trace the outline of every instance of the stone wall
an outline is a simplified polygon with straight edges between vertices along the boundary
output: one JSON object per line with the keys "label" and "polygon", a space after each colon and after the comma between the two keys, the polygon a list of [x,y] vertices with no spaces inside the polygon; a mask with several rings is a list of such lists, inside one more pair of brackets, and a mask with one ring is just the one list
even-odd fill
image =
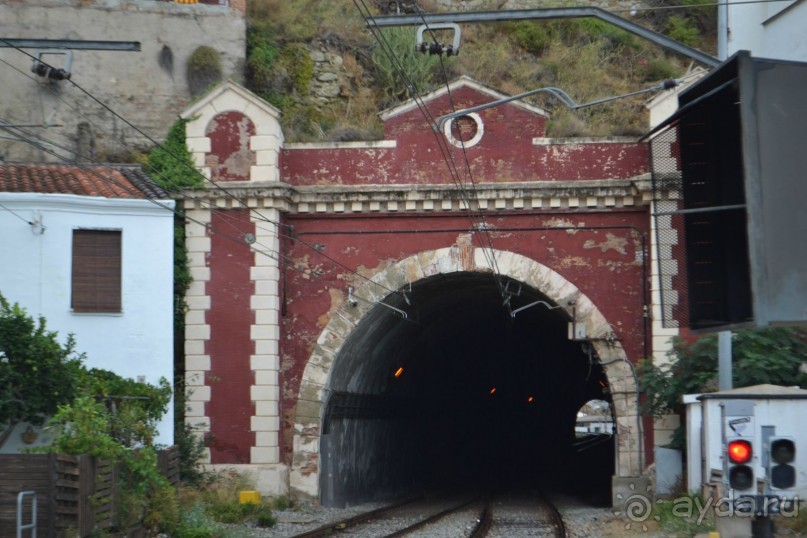
{"label": "stone wall", "polygon": [[[102,41],[138,41],[141,52],[73,50],[70,80],[54,81],[30,72],[37,49],[0,48],[0,70],[3,82],[3,98],[0,102],[0,117],[5,123],[27,126],[13,136],[27,138],[26,142],[0,139],[0,158],[9,161],[98,161],[115,162],[132,159],[133,153],[144,151],[163,139],[178,114],[192,100],[187,81],[187,61],[194,50],[205,44],[219,53],[222,77],[241,81],[245,56],[246,24],[243,1],[227,6],[152,1],[102,0],[36,0],[0,3],[0,18],[3,22],[1,38],[93,40]],[[41,56],[41,60],[56,67],[63,66],[67,56],[51,52]]]}

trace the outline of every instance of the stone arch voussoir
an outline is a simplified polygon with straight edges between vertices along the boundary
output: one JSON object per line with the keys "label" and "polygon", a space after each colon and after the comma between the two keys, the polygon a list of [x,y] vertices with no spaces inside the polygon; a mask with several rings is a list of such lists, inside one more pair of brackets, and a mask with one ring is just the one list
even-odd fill
{"label": "stone arch voussoir", "polygon": [[450,247],[418,253],[383,270],[352,292],[362,299],[355,308],[339,308],[320,334],[302,376],[293,436],[293,456],[290,475],[290,491],[298,497],[317,498],[319,490],[319,439],[325,392],[334,361],[342,345],[374,302],[383,298],[389,289],[399,289],[429,276],[459,272],[493,272],[492,259],[499,274],[523,283],[539,291],[567,311],[568,315],[584,325],[609,380],[617,429],[616,476],[639,476],[641,472],[640,446],[641,438],[636,381],[621,344],[615,339],[611,326],[596,306],[572,283],[550,268],[534,260],[512,252],[478,248],[465,243]]}

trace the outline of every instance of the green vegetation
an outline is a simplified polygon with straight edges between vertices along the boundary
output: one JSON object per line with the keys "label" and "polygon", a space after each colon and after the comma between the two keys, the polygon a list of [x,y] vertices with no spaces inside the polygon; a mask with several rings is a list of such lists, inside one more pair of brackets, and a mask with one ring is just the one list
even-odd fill
{"label": "green vegetation", "polygon": [[197,96],[202,94],[212,85],[222,80],[222,71],[220,55],[216,50],[208,46],[199,46],[191,55],[188,60],[186,75],[189,91],[192,96]]}
{"label": "green vegetation", "polygon": [[683,17],[672,15],[668,21],[668,34],[670,37],[687,45],[693,46],[697,43],[699,36],[699,32],[697,28],[690,19]]}
{"label": "green vegetation", "polygon": [[659,500],[653,506],[653,520],[657,521],[665,536],[672,536],[689,537],[714,530],[714,519],[713,512],[709,509],[712,505],[700,495],[685,494],[677,496],[674,500]]}
{"label": "green vegetation", "polygon": [[[692,340],[677,337],[673,339],[673,348],[669,354],[670,362],[661,366],[654,365],[651,359],[646,359],[639,364],[638,370],[641,380],[641,389],[646,395],[645,410],[656,417],[680,411],[682,395],[717,390],[717,334],[712,334]],[[794,385],[807,386],[807,374],[800,370],[807,355],[807,330],[802,328],[767,328],[739,331],[734,335],[732,344],[733,364],[733,387],[744,387],[759,384]],[[673,443],[675,448],[683,447],[683,430],[679,429]]]}
{"label": "green vegetation", "polygon": [[[159,186],[169,192],[178,192],[184,189],[197,189],[204,188],[203,178],[194,166],[190,152],[187,147],[185,129],[188,120],[179,119],[171,127],[163,144],[154,148],[148,155],[145,170]],[[180,339],[184,338],[184,320],[186,309],[184,297],[192,281],[188,264],[187,250],[185,246],[185,232],[184,219],[177,215],[174,231],[174,335]]]}
{"label": "green vegetation", "polygon": [[[156,386],[121,377],[110,371],[86,368],[83,364],[84,357],[75,353],[75,340],[68,336],[66,344],[59,344],[57,332],[47,330],[45,319],[34,320],[17,304],[12,305],[0,294],[0,408],[2,425],[9,426],[24,421],[47,425],[54,439],[49,446],[34,448],[34,452],[59,453],[94,456],[107,465],[120,465],[121,486],[117,528],[126,529],[140,523],[151,533],[160,533],[177,538],[224,538],[229,534],[223,524],[251,524],[257,526],[272,526],[275,522],[271,504],[239,504],[238,491],[256,489],[247,480],[237,475],[214,476],[199,470],[197,466],[205,448],[189,428],[181,429],[187,435],[178,437],[186,444],[181,451],[181,475],[185,482],[178,495],[159,471],[154,440],[157,426],[171,400],[171,387],[164,378]],[[93,536],[106,536],[105,531],[97,530]]]}
{"label": "green vegetation", "polygon": [[64,344],[59,343],[57,332],[47,330],[46,320],[41,317],[35,320],[18,304],[11,304],[0,294],[0,428],[0,447],[17,423],[24,422],[40,425],[62,405],[70,402],[78,395],[83,371],[83,356],[75,352],[75,339],[70,335]]}
{"label": "green vegetation", "polygon": [[270,527],[277,523],[272,508],[285,509],[285,505],[269,502],[262,502],[258,504],[243,504],[239,502],[239,491],[255,490],[254,484],[244,476],[233,473],[224,473],[207,476],[204,484],[188,487],[184,486],[179,488],[180,505],[184,507],[183,517],[187,526],[192,528],[193,523],[200,534],[177,534],[177,536],[188,536],[204,538],[217,538],[236,534],[228,525],[247,525],[261,527]]}
{"label": "green vegetation", "polygon": [[[385,97],[398,101],[404,101],[434,88],[433,80],[436,69],[440,67],[441,60],[438,56],[424,55],[415,50],[416,30],[408,27],[383,28],[380,32],[382,45],[377,46],[372,49],[371,57],[375,68],[376,81]],[[448,63],[453,62],[452,58],[441,61]]]}
{"label": "green vegetation", "polygon": [[[204,188],[203,178],[196,170],[186,143],[186,128],[187,120],[180,119],[172,125],[163,144],[154,148],[148,155],[146,170],[156,183],[168,192],[176,192],[186,189],[197,189]],[[174,316],[174,346],[175,364],[182,365],[184,360],[185,315],[187,308],[185,296],[192,282],[185,239],[185,219],[177,212],[174,223]],[[185,424],[185,391],[184,370],[180,366],[175,377],[176,396],[174,404],[175,416],[175,439],[180,448],[180,475],[185,479],[195,478],[197,474],[196,463],[199,459],[203,450],[190,427]]]}
{"label": "green vegetation", "polygon": [[[281,121],[288,141],[373,139],[382,135],[377,113],[415,95],[421,95],[464,74],[506,94],[515,94],[547,85],[564,89],[578,104],[628,93],[683,75],[690,61],[595,18],[464,24],[459,56],[448,58],[415,53],[415,32],[413,27],[389,28],[370,33],[358,9],[351,2],[256,0],[249,3],[249,24],[247,73],[248,87],[282,110]],[[527,100],[550,111],[553,121],[549,124],[550,136],[636,135],[647,131],[645,103],[647,94],[571,112],[551,97],[539,94]],[[715,7],[691,6],[697,0],[663,0],[661,7],[680,7],[684,9],[639,10],[632,20],[707,52],[714,51]],[[326,50],[340,55],[343,61],[337,68],[342,87],[339,97],[323,99],[303,86],[308,71],[292,74],[281,60],[287,47],[313,52]],[[417,3],[425,13],[442,10],[435,3],[423,0]],[[451,32],[435,31],[438,42],[450,42]],[[500,9],[492,0],[478,9],[489,10]]]}
{"label": "green vegetation", "polygon": [[[164,414],[171,398],[171,386],[162,378],[157,386],[123,378],[112,372],[99,369],[87,369],[83,364],[84,356],[75,354],[75,339],[69,335],[64,345],[59,343],[58,333],[47,330],[45,319],[34,320],[17,304],[12,305],[0,294],[0,395],[1,423],[8,429],[22,420],[41,425],[47,421],[47,428],[53,432],[54,440],[49,446],[34,448],[32,451],[96,456],[112,465],[120,464],[123,501],[119,524],[124,527],[150,516],[157,529],[169,532],[170,513],[177,507],[165,499],[174,499],[173,490],[158,470],[154,440],[157,425]],[[154,503],[155,496],[163,500]]]}

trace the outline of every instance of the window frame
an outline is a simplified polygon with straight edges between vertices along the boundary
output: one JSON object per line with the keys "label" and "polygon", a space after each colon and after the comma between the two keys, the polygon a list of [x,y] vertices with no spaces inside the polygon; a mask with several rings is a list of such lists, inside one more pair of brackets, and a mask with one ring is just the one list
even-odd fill
{"label": "window frame", "polygon": [[71,285],[70,308],[73,313],[82,314],[121,314],[123,310],[123,279],[122,275],[123,261],[123,229],[81,227],[73,229],[71,249]]}

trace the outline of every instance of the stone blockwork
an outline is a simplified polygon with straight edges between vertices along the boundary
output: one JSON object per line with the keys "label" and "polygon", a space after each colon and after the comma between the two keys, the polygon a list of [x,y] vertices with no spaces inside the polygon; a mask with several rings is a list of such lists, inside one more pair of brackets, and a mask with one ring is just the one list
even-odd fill
{"label": "stone blockwork", "polygon": [[[206,385],[206,376],[211,367],[211,360],[207,350],[207,343],[210,337],[210,327],[207,321],[206,315],[210,308],[210,298],[206,290],[206,284],[210,278],[207,257],[211,250],[211,242],[207,232],[211,218],[210,211],[203,209],[187,209],[188,223],[186,227],[186,247],[188,251],[188,262],[193,280],[186,294],[187,313],[185,323],[186,327],[185,340],[185,361],[187,400],[186,421],[202,440],[210,431],[210,419],[204,406],[210,399],[210,387]],[[205,448],[204,461],[210,462],[209,448]]]}
{"label": "stone blockwork", "polygon": [[[129,162],[134,151],[144,151],[163,139],[179,113],[190,101],[186,70],[188,59],[199,46],[211,46],[220,57],[222,77],[241,81],[245,57],[246,29],[244,0],[239,0],[228,6],[151,1],[115,0],[32,0],[24,2],[0,2],[3,38],[56,39],[140,42],[140,52],[123,52],[80,50],[73,51],[71,81],[52,81],[31,75],[32,55],[38,53],[36,49],[1,48],[3,95],[0,114],[5,122],[28,125],[52,124],[40,134],[67,151],[71,160],[84,161]],[[57,159],[53,155],[27,143],[0,140],[0,156],[6,160],[43,162]],[[51,52],[41,57],[45,62],[61,68],[67,57]]]}

